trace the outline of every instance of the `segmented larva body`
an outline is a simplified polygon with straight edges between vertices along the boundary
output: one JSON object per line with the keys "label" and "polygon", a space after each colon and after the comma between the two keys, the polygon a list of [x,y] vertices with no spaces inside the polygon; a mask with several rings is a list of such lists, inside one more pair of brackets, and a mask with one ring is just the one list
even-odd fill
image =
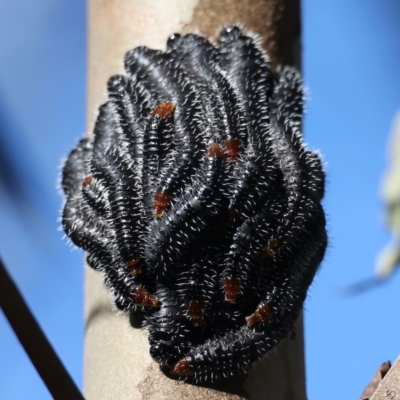
{"label": "segmented larva body", "polygon": [[88,265],[104,273],[106,286],[112,291],[118,309],[144,312],[152,357],[170,373],[184,377],[193,376],[194,381],[215,380],[244,369],[289,335],[300,312],[309,286],[324,255],[327,242],[324,213],[320,203],[324,193],[324,176],[320,156],[306,148],[302,139],[303,88],[300,74],[293,68],[282,68],[272,73],[265,54],[253,38],[245,36],[238,27],[223,28],[215,47],[203,37],[192,35],[171,35],[165,52],[139,47],[129,52],[125,59],[127,76],[112,76],[108,83],[108,102],[101,106],[92,138],[81,140],[69,156],[64,166],[62,184],[67,199],[63,213],[63,228],[73,243],[87,251]]}

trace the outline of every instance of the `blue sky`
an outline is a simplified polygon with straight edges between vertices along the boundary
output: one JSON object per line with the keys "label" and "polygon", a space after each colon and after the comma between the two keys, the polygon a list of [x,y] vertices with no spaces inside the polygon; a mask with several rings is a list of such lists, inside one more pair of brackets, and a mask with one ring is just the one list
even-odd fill
{"label": "blue sky", "polygon": [[[390,237],[383,224],[379,187],[386,164],[387,138],[395,111],[400,107],[400,2],[396,0],[343,0],[329,1],[303,0],[303,70],[309,98],[304,125],[305,137],[311,148],[318,148],[325,157],[328,183],[324,203],[328,216],[330,247],[310,292],[305,311],[306,331],[307,384],[309,399],[353,399],[358,397],[380,363],[397,357],[399,351],[400,323],[398,314],[400,274],[395,275],[388,283],[356,297],[340,298],[335,292],[339,286],[355,282],[372,274],[376,255]],[[53,345],[78,384],[82,386],[83,318],[83,254],[68,247],[59,228],[58,216],[62,201],[57,189],[60,161],[84,133],[86,26],[85,3],[81,0],[20,0],[14,1],[0,0],[0,216],[0,254]],[[0,312],[0,399],[51,399],[4,318]]]}

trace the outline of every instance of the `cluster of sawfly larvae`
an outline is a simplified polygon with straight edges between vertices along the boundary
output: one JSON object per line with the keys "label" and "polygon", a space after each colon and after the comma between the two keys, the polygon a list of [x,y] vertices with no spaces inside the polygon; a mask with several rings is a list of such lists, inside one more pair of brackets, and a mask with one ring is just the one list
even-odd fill
{"label": "cluster of sawfly larvae", "polygon": [[316,271],[323,258],[327,242],[324,213],[320,203],[324,193],[324,175],[319,155],[307,149],[302,138],[303,87],[300,74],[294,68],[284,67],[272,73],[266,55],[255,39],[244,35],[238,27],[225,27],[214,45],[201,36],[174,34],[168,39],[166,52],[139,47],[127,53],[125,59],[126,75],[112,76],[108,82],[108,101],[100,107],[93,137],[82,139],[70,154],[63,169],[62,185],[67,199],[62,217],[63,228],[72,242],[86,251],[88,265],[102,273],[119,309],[145,313],[144,325],[148,329],[151,355],[167,373],[199,382],[219,379],[246,368],[291,334]]}

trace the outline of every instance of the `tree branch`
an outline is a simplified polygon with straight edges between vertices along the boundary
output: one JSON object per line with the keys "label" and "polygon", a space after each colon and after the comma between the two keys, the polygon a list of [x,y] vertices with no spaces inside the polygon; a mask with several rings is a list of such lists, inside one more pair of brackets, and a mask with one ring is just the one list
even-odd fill
{"label": "tree branch", "polygon": [[35,368],[53,397],[58,400],[83,400],[82,395],[46,337],[6,269],[0,258],[0,306],[15,333]]}

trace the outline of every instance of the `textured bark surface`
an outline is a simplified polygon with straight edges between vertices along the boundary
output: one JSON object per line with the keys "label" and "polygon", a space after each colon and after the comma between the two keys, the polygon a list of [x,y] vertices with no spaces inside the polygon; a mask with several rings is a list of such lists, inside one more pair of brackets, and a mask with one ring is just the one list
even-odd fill
{"label": "textured bark surface", "polygon": [[400,355],[395,362],[386,374],[371,397],[362,397],[361,400],[400,400]]}
{"label": "textured bark surface", "polygon": [[183,27],[183,32],[199,32],[210,38],[215,38],[218,34],[222,25],[228,25],[237,24],[249,32],[259,35],[263,48],[268,52],[273,66],[280,65],[294,65],[299,68],[301,67],[301,32],[300,9],[300,0],[218,0],[199,0],[195,8],[190,22]]}
{"label": "textured bark surface", "polygon": [[[300,400],[305,399],[305,383],[302,317],[298,322],[295,336],[282,343],[262,360],[253,364],[247,375],[237,376],[226,382],[206,387],[199,387],[166,378],[149,354],[149,347],[145,330],[131,328],[128,316],[117,312],[111,305],[111,300],[103,284],[101,274],[86,268],[85,337],[85,371],[84,384],[85,396],[88,400],[109,399],[221,399]],[[143,0],[89,0],[88,104],[87,121],[88,133],[92,130],[98,108],[106,99],[106,82],[111,75],[123,72],[123,56],[129,50],[142,44],[155,49],[165,49],[166,38],[173,32],[200,32],[213,39],[223,25],[238,24],[247,31],[259,34],[264,48],[268,51],[274,66],[280,63],[300,66],[300,0],[173,0],[165,1]]]}
{"label": "textured bark surface", "polygon": [[388,362],[384,363],[380,366],[360,397],[360,400],[369,400],[375,392],[380,383],[391,367],[391,364],[389,360]]}

